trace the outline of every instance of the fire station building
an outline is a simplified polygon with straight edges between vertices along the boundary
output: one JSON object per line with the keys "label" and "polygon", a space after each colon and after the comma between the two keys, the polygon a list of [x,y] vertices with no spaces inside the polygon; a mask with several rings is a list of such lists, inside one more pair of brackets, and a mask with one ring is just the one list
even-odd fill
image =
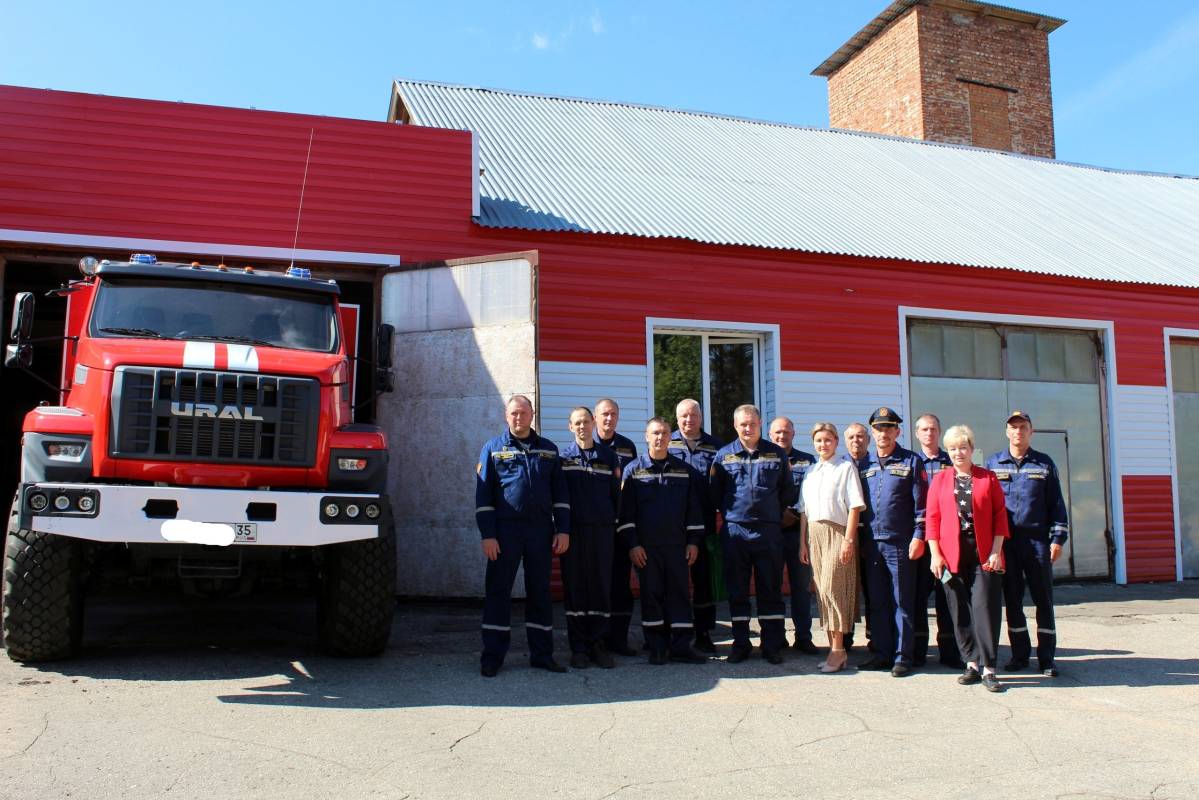
{"label": "fire station building", "polygon": [[[621,404],[621,431],[638,442],[646,419],[691,395],[703,403],[708,431],[732,439],[731,410],[744,401],[795,420],[800,447],[812,422],[829,419],[841,428],[885,404],[903,415],[906,444],[921,413],[975,428],[981,457],[1005,447],[1004,420],[1013,407],[1032,414],[1036,447],[1055,458],[1068,496],[1072,535],[1058,577],[1136,582],[1199,578],[1199,265],[1199,180],[1055,161],[1047,38],[1064,21],[969,0],[897,0],[815,70],[828,79],[832,129],[814,129],[686,111],[407,81],[395,81],[387,123],[0,87],[0,266],[6,322],[15,292],[52,288],[71,278],[82,255],[125,259],[132,252],[270,268],[294,261],[341,283],[343,302],[360,307],[359,342],[381,321],[395,325],[396,391],[371,402],[370,369],[359,369],[359,414],[387,425],[393,444],[389,493],[396,510],[401,592],[408,595],[481,595],[483,565],[474,523],[473,476],[480,445],[503,427],[503,397],[518,391],[536,398],[540,433],[565,444],[569,409],[609,396]],[[5,486],[14,485],[21,416],[56,393],[16,371],[5,370],[1,443]],[[55,386],[61,346],[51,343],[38,350],[35,367]],[[48,301],[39,306],[39,336],[54,336],[63,318]]]}

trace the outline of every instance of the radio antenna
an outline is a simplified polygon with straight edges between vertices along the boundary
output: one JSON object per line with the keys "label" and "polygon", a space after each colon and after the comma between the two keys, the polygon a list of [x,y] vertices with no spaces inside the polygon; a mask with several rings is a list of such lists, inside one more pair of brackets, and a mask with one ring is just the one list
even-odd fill
{"label": "radio antenna", "polygon": [[310,128],[310,134],[302,182],[293,241],[293,245],[289,267],[294,267],[294,260],[297,247],[301,221],[302,209],[312,148],[314,137],[314,129]]}

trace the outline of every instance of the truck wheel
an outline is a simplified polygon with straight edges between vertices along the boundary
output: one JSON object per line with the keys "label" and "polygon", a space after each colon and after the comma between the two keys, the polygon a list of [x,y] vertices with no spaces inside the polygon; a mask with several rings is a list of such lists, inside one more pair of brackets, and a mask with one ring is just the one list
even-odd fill
{"label": "truck wheel", "polygon": [[395,608],[396,570],[395,532],[390,513],[381,520],[379,536],[374,539],[330,545],[324,548],[318,599],[318,637],[321,648],[333,655],[355,657],[374,656],[383,652],[389,639]]}
{"label": "truck wheel", "polygon": [[73,657],[79,652],[83,626],[83,571],[82,544],[74,538],[18,529],[15,501],[7,532],[4,551],[2,616],[5,645],[10,658],[19,662],[35,662]]}

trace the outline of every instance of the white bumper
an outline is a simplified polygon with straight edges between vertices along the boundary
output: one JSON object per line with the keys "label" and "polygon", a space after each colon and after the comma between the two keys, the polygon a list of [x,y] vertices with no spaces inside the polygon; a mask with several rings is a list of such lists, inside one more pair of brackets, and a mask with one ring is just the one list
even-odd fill
{"label": "white bumper", "polygon": [[[56,490],[90,490],[100,497],[95,515],[30,513],[31,530],[102,542],[159,544],[183,541],[179,533],[190,528],[211,532],[213,525],[237,526],[248,523],[256,526],[254,541],[237,540],[236,544],[248,546],[314,546],[377,538],[379,526],[360,516],[361,522],[323,522],[321,512],[322,498],[360,500],[363,507],[370,502],[381,503],[379,495],[331,491],[270,491],[189,487],[165,487],[54,483],[46,482],[35,485],[53,498]],[[149,501],[175,501],[178,510],[172,519],[147,516],[146,509]],[[275,517],[273,521],[249,519],[248,508],[251,503],[274,505]]]}

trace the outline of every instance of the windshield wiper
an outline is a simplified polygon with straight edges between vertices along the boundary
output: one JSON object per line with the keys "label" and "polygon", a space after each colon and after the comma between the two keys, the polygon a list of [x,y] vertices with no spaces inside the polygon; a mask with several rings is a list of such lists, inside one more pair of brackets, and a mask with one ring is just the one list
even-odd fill
{"label": "windshield wiper", "polygon": [[268,341],[245,336],[229,335],[216,335],[184,334],[180,338],[208,341],[241,343],[253,345],[274,347],[278,345]]}
{"label": "windshield wiper", "polygon": [[146,328],[128,327],[102,327],[97,330],[102,333],[108,333],[126,336],[145,338],[165,339],[169,337],[156,330]]}

